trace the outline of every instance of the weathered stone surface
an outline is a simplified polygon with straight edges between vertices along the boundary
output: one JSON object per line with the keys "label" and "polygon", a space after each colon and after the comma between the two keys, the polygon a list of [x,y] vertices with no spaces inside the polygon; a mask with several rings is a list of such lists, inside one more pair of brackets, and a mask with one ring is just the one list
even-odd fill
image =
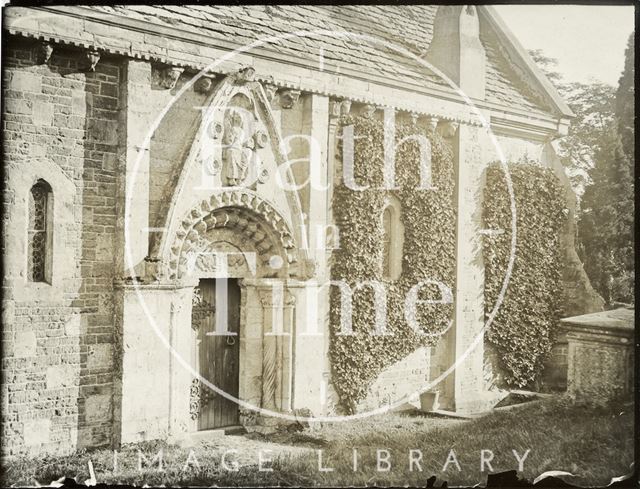
{"label": "weathered stone surface", "polygon": [[[78,428],[92,440],[89,446],[110,441],[113,431],[110,417],[111,401],[113,354],[113,303],[111,292],[113,277],[113,233],[115,218],[115,185],[116,169],[113,164],[117,143],[117,99],[107,95],[118,95],[119,67],[104,60],[93,73],[77,73],[77,53],[58,48],[46,66],[37,66],[36,50],[23,50],[24,41],[15,40],[6,46],[6,93],[13,102],[4,105],[6,118],[21,116],[5,126],[4,137],[10,142],[2,147],[6,184],[13,207],[6,215],[3,240],[7,243],[5,262],[6,285],[12,299],[3,310],[3,324],[12,324],[12,341],[6,350],[2,373],[12,387],[2,411],[8,417],[30,420],[18,424],[2,447],[4,453],[68,452],[76,447]],[[26,221],[26,197],[32,184],[41,177],[53,188],[53,249],[51,283],[28,283],[25,278]],[[100,402],[79,403],[80,391],[96,387],[100,392]],[[107,136],[92,140],[88,126]],[[53,416],[50,406],[53,402],[59,415]],[[99,408],[99,417],[90,412]]]}
{"label": "weathered stone surface", "polygon": [[621,308],[613,310],[562,319],[562,327],[566,334],[568,346],[568,361],[567,394],[594,403],[602,403],[633,395],[633,367],[634,309]]}
{"label": "weathered stone surface", "polygon": [[77,383],[77,375],[78,367],[71,365],[60,365],[47,368],[46,375],[46,388],[51,390],[66,387],[72,386]]}
{"label": "weathered stone surface", "polygon": [[42,88],[42,77],[35,73],[24,71],[16,71],[11,73],[9,80],[9,87],[14,90],[26,92],[40,93]]}
{"label": "weathered stone surface", "polygon": [[89,423],[93,422],[97,422],[97,423],[110,421],[111,411],[111,395],[100,394],[87,397],[84,402],[85,402],[86,419]]}
{"label": "weathered stone surface", "polygon": [[50,432],[51,422],[47,419],[36,419],[24,423],[23,431],[24,435],[24,444],[28,447],[37,447],[49,442],[50,438]]}
{"label": "weathered stone surface", "polygon": [[13,353],[15,357],[30,357],[36,355],[37,341],[35,332],[31,331],[25,332],[17,332],[16,334],[14,346]]}
{"label": "weathered stone surface", "polygon": [[112,344],[99,344],[88,347],[87,368],[91,369],[104,368],[110,367],[112,363],[113,349]]}

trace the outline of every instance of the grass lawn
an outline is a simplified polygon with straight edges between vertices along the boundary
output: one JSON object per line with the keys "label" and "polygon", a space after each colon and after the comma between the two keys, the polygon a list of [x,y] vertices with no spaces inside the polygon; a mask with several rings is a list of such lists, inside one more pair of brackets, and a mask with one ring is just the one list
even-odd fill
{"label": "grass lawn", "polygon": [[[485,483],[489,467],[480,472],[481,450],[491,450],[483,453],[494,472],[519,469],[513,450],[522,459],[527,451],[519,476],[532,480],[543,472],[553,470],[571,472],[576,476],[565,480],[578,485],[607,485],[611,478],[628,473],[633,459],[633,413],[631,404],[606,409],[575,405],[561,399],[551,399],[496,412],[471,420],[447,419],[415,414],[394,414],[352,422],[331,424],[298,433],[284,433],[268,437],[253,435],[223,437],[191,447],[154,443],[123,447],[118,454],[118,470],[113,472],[113,451],[106,449],[83,451],[71,456],[49,456],[16,459],[3,463],[2,485],[48,484],[66,475],[81,483],[89,478],[90,460],[98,483],[115,483],[159,485],[231,485],[235,486],[270,485],[336,486],[345,485],[425,485],[428,478],[435,475],[439,481],[448,480],[449,486]],[[163,472],[158,471],[157,462],[149,463],[161,448],[163,457]],[[228,466],[239,463],[238,471],[225,470],[221,463],[225,451]],[[149,459],[138,471],[138,450]],[[272,471],[258,471],[259,456],[263,458],[263,467]],[[377,471],[377,456],[384,460],[388,456],[388,463],[380,462],[381,471]],[[357,450],[357,469],[353,467],[353,449]],[[319,471],[320,449],[323,467],[332,471]],[[410,456],[415,461],[410,468]]]}

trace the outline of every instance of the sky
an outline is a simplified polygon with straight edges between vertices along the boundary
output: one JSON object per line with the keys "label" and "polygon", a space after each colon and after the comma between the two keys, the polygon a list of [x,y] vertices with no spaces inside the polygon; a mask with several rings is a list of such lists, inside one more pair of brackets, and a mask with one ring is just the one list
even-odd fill
{"label": "sky", "polygon": [[565,82],[588,82],[595,79],[616,86],[624,65],[624,53],[628,38],[634,27],[634,11],[632,6],[539,5],[498,5],[494,7],[525,49],[541,49],[545,55],[558,60],[557,71],[563,75]]}

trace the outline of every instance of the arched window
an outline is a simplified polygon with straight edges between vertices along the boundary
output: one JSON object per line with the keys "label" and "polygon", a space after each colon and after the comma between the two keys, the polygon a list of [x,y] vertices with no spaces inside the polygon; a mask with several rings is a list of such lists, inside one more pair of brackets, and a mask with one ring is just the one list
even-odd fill
{"label": "arched window", "polygon": [[404,228],[400,216],[400,201],[394,196],[390,196],[387,201],[382,213],[382,218],[383,234],[382,238],[383,256],[383,278],[390,280],[396,280],[401,276],[402,266],[403,244],[404,238]]}
{"label": "arched window", "polygon": [[27,277],[30,282],[50,282],[51,255],[51,221],[52,191],[50,185],[42,179],[32,186],[29,196],[29,211]]}

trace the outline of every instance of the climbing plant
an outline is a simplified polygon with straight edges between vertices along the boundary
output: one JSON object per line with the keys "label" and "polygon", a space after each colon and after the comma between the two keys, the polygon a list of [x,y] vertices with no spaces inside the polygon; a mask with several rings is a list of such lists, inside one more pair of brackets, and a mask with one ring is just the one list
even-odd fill
{"label": "climbing plant", "polygon": [[[453,291],[455,264],[455,212],[453,202],[453,159],[451,150],[439,135],[422,131],[415,125],[396,125],[395,178],[396,190],[383,190],[384,144],[384,127],[382,122],[372,118],[348,116],[341,120],[341,130],[351,125],[354,134],[353,173],[355,182],[360,186],[369,186],[368,190],[351,190],[342,178],[336,185],[334,195],[334,216],[340,231],[339,249],[334,250],[332,257],[332,279],[345,281],[353,289],[352,316],[352,336],[341,333],[341,290],[337,287],[331,287],[330,317],[331,327],[330,355],[333,373],[333,382],[345,412],[353,412],[357,404],[365,398],[369,387],[382,370],[405,357],[421,346],[434,344],[453,318],[453,303],[418,304],[415,317],[420,328],[412,328],[405,318],[405,300],[410,289],[422,281],[430,280],[440,282]],[[389,193],[394,194],[401,204],[401,221],[405,227],[401,274],[398,280],[386,280],[383,273],[383,209]],[[356,285],[368,280],[383,283],[386,288],[386,334],[375,334],[375,296],[371,286],[354,289]],[[422,135],[430,142],[432,185],[430,189],[420,188],[420,152],[425,148],[411,135]],[[443,298],[442,290],[432,283],[420,287],[417,299],[437,301]]]}
{"label": "climbing plant", "polygon": [[[551,348],[560,305],[561,291],[561,258],[560,233],[566,218],[564,189],[552,170],[529,161],[507,164],[513,186],[516,214],[516,235],[515,260],[504,298],[486,335],[486,339],[496,350],[502,374],[507,385],[522,387],[531,384],[542,370],[543,362]],[[497,162],[487,168],[484,201],[484,225],[489,229],[503,229],[503,233],[485,237],[483,247],[485,267],[485,308],[488,315],[496,303],[503,285],[511,250],[511,201],[508,191],[504,168]]]}

